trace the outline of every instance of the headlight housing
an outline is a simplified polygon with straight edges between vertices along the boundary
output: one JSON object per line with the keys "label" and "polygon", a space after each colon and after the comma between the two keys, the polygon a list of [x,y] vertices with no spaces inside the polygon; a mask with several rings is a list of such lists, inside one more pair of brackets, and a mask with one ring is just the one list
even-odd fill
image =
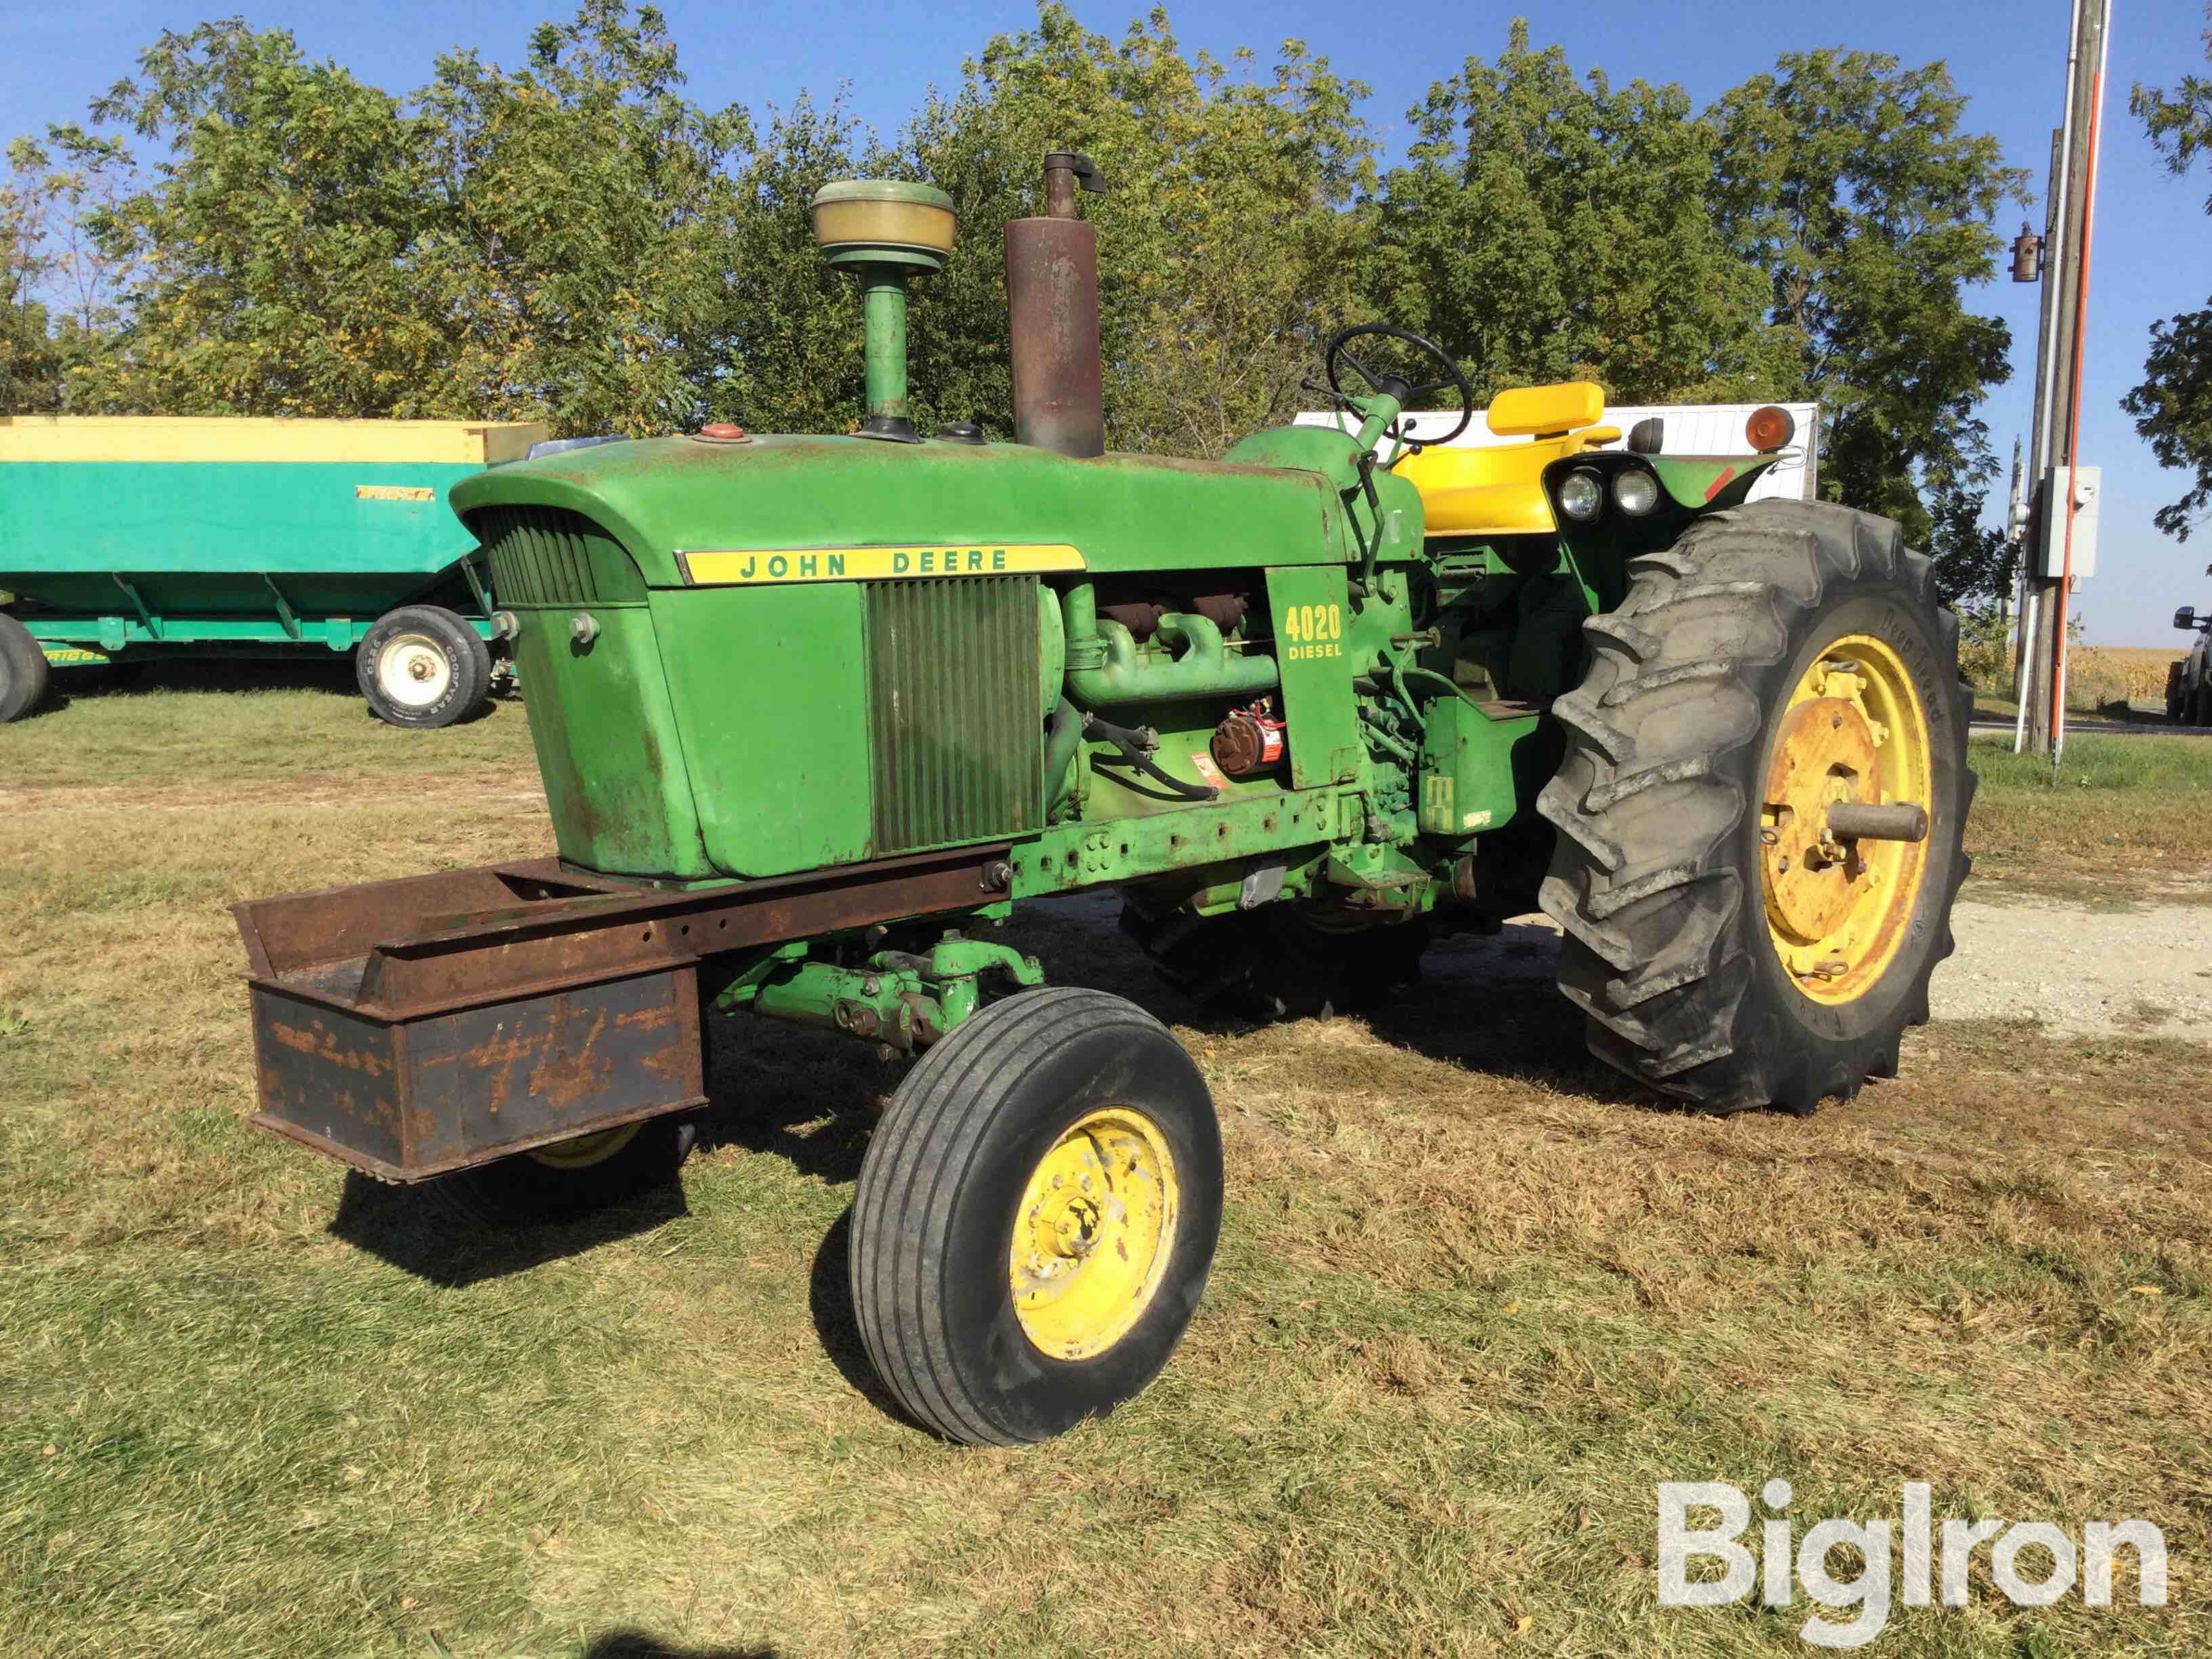
{"label": "headlight housing", "polygon": [[1615,474],[1610,489],[1614,502],[1624,514],[1639,518],[1649,514],[1659,504],[1660,489],[1656,475],[1642,467],[1631,466]]}
{"label": "headlight housing", "polygon": [[1602,507],[1604,496],[1603,483],[1597,471],[1586,468],[1579,468],[1567,474],[1558,487],[1558,504],[1560,511],[1567,518],[1578,523],[1587,523],[1596,518]]}

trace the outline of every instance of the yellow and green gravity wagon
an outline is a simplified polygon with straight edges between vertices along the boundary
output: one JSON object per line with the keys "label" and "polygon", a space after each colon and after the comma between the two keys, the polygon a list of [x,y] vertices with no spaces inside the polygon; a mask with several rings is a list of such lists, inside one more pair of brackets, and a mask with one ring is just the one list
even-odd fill
{"label": "yellow and green gravity wagon", "polygon": [[442,726],[478,708],[490,690],[497,621],[482,551],[451,513],[447,492],[465,478],[522,457],[547,434],[543,425],[421,421],[21,416],[0,419],[0,723],[29,714],[44,696],[52,671],[118,670],[186,657],[260,657],[316,651],[352,654],[362,694],[378,715],[398,726]]}

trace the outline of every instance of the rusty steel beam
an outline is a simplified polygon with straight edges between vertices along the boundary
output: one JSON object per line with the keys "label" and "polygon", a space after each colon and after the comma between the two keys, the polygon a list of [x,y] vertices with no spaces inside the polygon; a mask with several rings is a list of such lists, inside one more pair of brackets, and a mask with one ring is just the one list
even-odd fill
{"label": "rusty steel beam", "polygon": [[676,891],[618,884],[568,871],[550,859],[244,902],[234,907],[256,982],[265,981],[301,998],[386,1018],[407,1018],[632,973],[682,965],[705,956],[976,907],[1006,896],[1005,882],[994,880],[1010,846],[999,842],[892,858],[801,874]]}
{"label": "rusty steel beam", "polygon": [[249,958],[261,1127],[384,1180],[413,1182],[705,1102],[698,964],[702,957],[928,915],[969,911],[1007,896],[1009,844],[1000,842],[801,874],[673,892],[588,875],[547,859],[248,902],[233,907]]}

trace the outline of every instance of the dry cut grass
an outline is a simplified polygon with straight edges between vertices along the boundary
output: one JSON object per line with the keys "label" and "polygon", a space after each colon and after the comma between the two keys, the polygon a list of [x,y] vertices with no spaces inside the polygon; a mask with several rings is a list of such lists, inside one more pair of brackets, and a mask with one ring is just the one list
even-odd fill
{"label": "dry cut grass", "polygon": [[[1901,1079],[1809,1120],[1705,1121],[1654,1109],[1583,1056],[1577,1022],[1547,986],[1474,979],[1454,960],[1384,1017],[1254,1030],[1216,1024],[1154,986],[1093,903],[1018,925],[1059,977],[1129,994],[1172,1022],[1211,1081],[1224,1120],[1231,1185],[1220,1261],[1189,1340],[1159,1384],[1114,1419],[1020,1454],[945,1447],[887,1413],[859,1354],[843,1289],[844,1219],[870,1117],[899,1073],[826,1036],[737,1024],[719,1034],[730,1080],[684,1184],[590,1226],[490,1237],[247,1130],[252,1073],[228,900],[542,848],[519,711],[386,748],[302,690],[252,710],[179,704],[200,746],[117,792],[109,751],[138,739],[89,701],[0,736],[0,906],[17,941],[0,966],[0,1643],[35,1656],[1059,1653],[1133,1638],[1155,1653],[1796,1655],[1807,1609],[1655,1607],[1653,1487],[1662,1479],[1790,1480],[1798,1516],[1894,1516],[1900,1481],[1929,1480],[1939,1515],[2152,1518],[2172,1541],[2174,1607],[2099,1611],[2008,1607],[1978,1568],[1967,1607],[1897,1611],[1880,1652],[1958,1656],[2201,1653],[2212,1492],[2212,1142],[2198,1050],[2148,1041],[2057,1043],[2023,1026],[1938,1026],[1907,1044]],[[293,730],[325,744],[325,761],[282,775],[265,749]]]}

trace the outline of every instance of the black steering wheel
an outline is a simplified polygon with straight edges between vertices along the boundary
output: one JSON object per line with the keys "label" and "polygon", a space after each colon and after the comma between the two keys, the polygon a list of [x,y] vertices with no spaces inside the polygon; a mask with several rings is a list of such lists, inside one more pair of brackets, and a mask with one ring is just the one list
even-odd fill
{"label": "black steering wheel", "polygon": [[[1456,390],[1461,403],[1458,422],[1439,437],[1419,437],[1420,445],[1448,443],[1466,431],[1474,413],[1470,383],[1453,358],[1435,343],[1408,330],[1388,325],[1376,324],[1347,327],[1332,336],[1322,349],[1329,391],[1341,399],[1346,395],[1340,374],[1340,364],[1356,372],[1371,393],[1394,398],[1403,410],[1412,404],[1448,389]],[[1352,341],[1369,336],[1402,342],[1445,369],[1445,378],[1416,384],[1395,374],[1376,373],[1347,348]],[[1394,421],[1385,430],[1385,434],[1411,445],[1415,436]]]}

